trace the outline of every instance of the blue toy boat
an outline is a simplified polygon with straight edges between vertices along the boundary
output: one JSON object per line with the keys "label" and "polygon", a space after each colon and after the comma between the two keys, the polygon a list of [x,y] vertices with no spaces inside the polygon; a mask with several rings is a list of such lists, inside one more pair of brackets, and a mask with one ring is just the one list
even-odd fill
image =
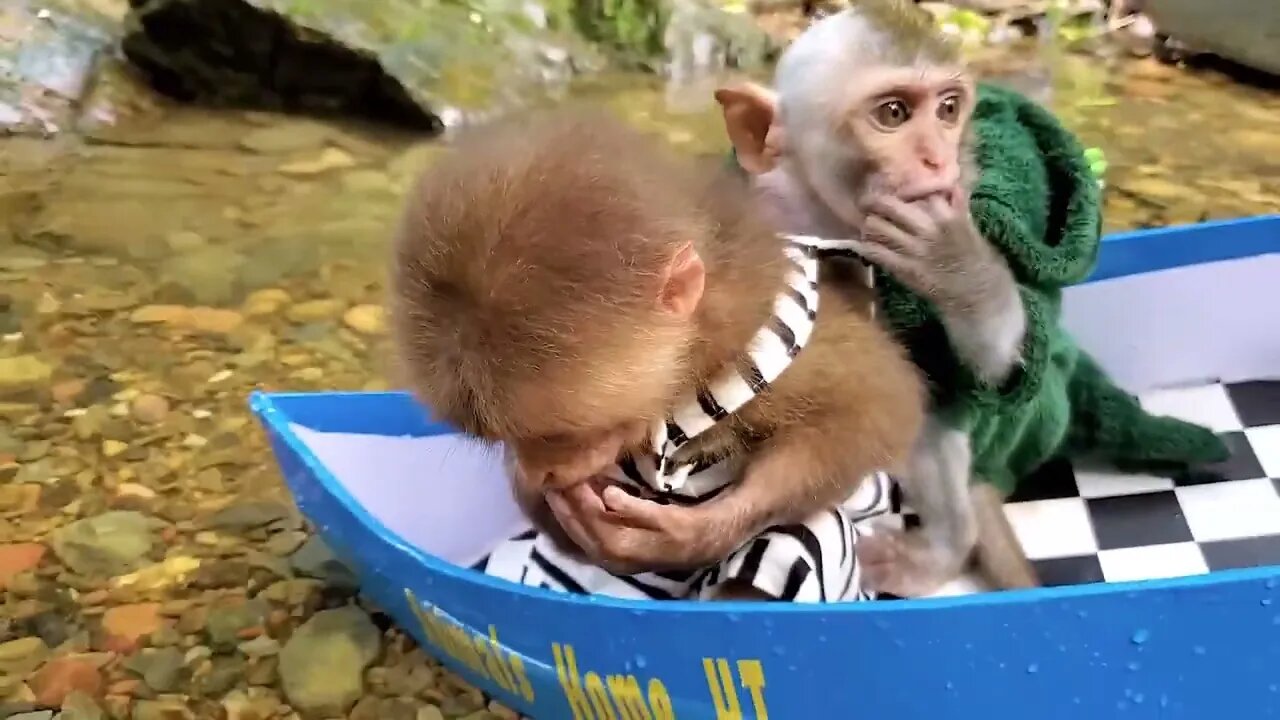
{"label": "blue toy boat", "polygon": [[1049,587],[1027,591],[960,594],[927,599],[834,605],[664,602],[646,603],[566,595],[500,581],[467,568],[525,525],[511,502],[498,460],[429,418],[408,395],[395,393],[254,394],[252,402],[300,508],[361,580],[364,591],[444,663],[509,706],[540,720],[698,720],[979,717],[988,720],[1135,718],[1259,718],[1280,715],[1280,410],[1280,262],[1280,215],[1122,234],[1106,237],[1097,274],[1065,296],[1065,322],[1076,337],[1120,383],[1163,410],[1208,424],[1228,436],[1236,454],[1215,477],[1183,485],[1166,478],[1125,477],[1060,466],[1038,496],[1014,498],[1006,510]]}

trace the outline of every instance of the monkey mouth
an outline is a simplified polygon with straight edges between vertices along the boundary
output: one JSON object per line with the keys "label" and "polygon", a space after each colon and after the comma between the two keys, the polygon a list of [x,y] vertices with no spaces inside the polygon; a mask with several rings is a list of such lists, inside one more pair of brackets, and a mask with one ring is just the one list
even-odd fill
{"label": "monkey mouth", "polygon": [[951,201],[951,194],[958,189],[959,177],[957,173],[956,176],[920,183],[911,184],[900,187],[896,195],[904,202],[913,202],[925,199],[934,195],[941,195],[946,200]]}

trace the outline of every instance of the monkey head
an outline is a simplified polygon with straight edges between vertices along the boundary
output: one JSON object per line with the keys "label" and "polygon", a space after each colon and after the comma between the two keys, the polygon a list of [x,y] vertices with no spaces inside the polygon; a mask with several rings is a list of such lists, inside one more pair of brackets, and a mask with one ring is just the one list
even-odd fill
{"label": "monkey head", "polygon": [[869,195],[887,193],[909,202],[935,194],[950,195],[967,182],[967,129],[975,102],[975,85],[960,59],[958,47],[935,30],[927,13],[900,0],[868,0],[814,23],[786,51],[778,63],[774,92],[749,82],[716,91],[726,126],[741,166],[767,186],[781,182],[799,185],[798,192],[811,204],[819,205],[841,224],[860,228],[864,216],[859,207]]}
{"label": "monkey head", "polygon": [[[644,175],[615,167],[647,162],[637,154],[633,136],[609,123],[585,121],[560,127],[531,127],[538,119],[522,118],[519,128],[503,123],[474,131],[428,170],[412,190],[396,236],[391,273],[391,318],[400,368],[413,392],[439,417],[474,437],[504,444],[529,493],[583,482],[616,461],[621,451],[644,440],[649,420],[660,417],[688,374],[685,369],[696,331],[693,315],[703,295],[705,271],[697,240],[707,229],[677,213],[655,212],[653,205],[680,208],[691,201],[671,189],[640,184]],[[592,134],[589,151],[582,150],[584,134]]]}

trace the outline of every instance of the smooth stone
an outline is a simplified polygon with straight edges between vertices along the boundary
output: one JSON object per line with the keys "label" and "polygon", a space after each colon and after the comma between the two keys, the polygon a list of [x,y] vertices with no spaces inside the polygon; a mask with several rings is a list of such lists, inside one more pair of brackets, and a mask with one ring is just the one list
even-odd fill
{"label": "smooth stone", "polygon": [[314,156],[289,162],[280,166],[278,170],[282,175],[301,177],[317,175],[333,170],[345,169],[353,167],[357,164],[356,159],[346,152],[338,148],[329,147],[324,149]]}
{"label": "smooth stone", "polygon": [[77,691],[73,691],[64,700],[61,706],[61,711],[58,720],[103,720],[105,716],[103,711],[91,697]]}
{"label": "smooth stone", "polygon": [[332,551],[319,536],[312,536],[290,558],[290,564],[298,575],[319,580],[329,587],[350,589],[355,590],[358,586],[358,582],[353,572],[334,555]]}
{"label": "smooth stone", "polygon": [[96,516],[78,520],[55,531],[52,535],[52,549],[59,559],[75,572],[87,576],[116,576],[131,572],[143,566],[156,541],[153,533],[164,525],[160,521],[137,512],[124,510],[107,512]]}
{"label": "smooth stone", "polygon": [[34,355],[22,355],[14,357],[0,357],[0,394],[29,390],[47,384],[52,377],[53,367]]}
{"label": "smooth stone", "polygon": [[0,545],[0,590],[4,590],[16,575],[36,569],[46,553],[46,547],[38,543],[13,543]]}
{"label": "smooth stone", "polygon": [[343,608],[319,612],[296,630],[281,652],[279,669],[285,694],[293,706],[304,713],[328,716],[344,714],[359,700],[364,691],[364,670],[379,656],[381,649],[381,634],[366,614],[357,608],[349,606]]}
{"label": "smooth stone", "polygon": [[105,636],[105,649],[116,652],[129,653],[137,649],[142,639],[158,631],[166,623],[160,613],[160,603],[140,603],[138,604],[116,606],[107,610],[103,617],[102,625]]}
{"label": "smooth stone", "polygon": [[210,646],[217,650],[233,650],[243,641],[241,633],[251,628],[263,626],[270,609],[265,602],[255,599],[233,605],[223,605],[211,607],[206,618],[206,631]]}
{"label": "smooth stone", "polygon": [[173,647],[146,650],[132,657],[126,662],[125,667],[140,676],[145,684],[158,693],[170,693],[176,691],[183,680],[185,672],[183,651]]}
{"label": "smooth stone", "polygon": [[72,657],[54,659],[46,664],[32,677],[30,684],[38,703],[47,707],[60,707],[72,692],[78,692],[91,696],[98,694],[103,686],[103,679],[98,667],[88,660]]}
{"label": "smooth stone", "polygon": [[157,424],[163,421],[168,416],[170,409],[169,401],[162,396],[151,394],[142,394],[133,400],[130,407],[131,413],[135,419],[147,424]]}
{"label": "smooth stone", "polygon": [[175,700],[139,700],[133,709],[132,720],[194,720],[194,716],[186,704]]}
{"label": "smooth stone", "polygon": [[245,149],[266,154],[286,153],[318,148],[324,145],[334,133],[329,127],[313,122],[285,122],[249,132],[240,140],[240,146]]}
{"label": "smooth stone", "polygon": [[289,516],[289,509],[282,504],[270,501],[247,501],[233,503],[213,514],[205,523],[205,527],[221,530],[241,532],[265,526]]}
{"label": "smooth stone", "polygon": [[345,305],[343,301],[335,299],[318,299],[298,303],[290,307],[286,312],[287,319],[295,323],[306,323],[323,321],[335,318],[343,312]]}
{"label": "smooth stone", "polygon": [[236,655],[223,655],[213,657],[210,671],[198,680],[198,688],[205,697],[220,697],[233,689],[244,677],[247,663],[244,657]]}
{"label": "smooth stone", "polygon": [[40,637],[26,637],[0,644],[0,675],[23,676],[33,671],[46,661],[50,654],[50,649]]}
{"label": "smooth stone", "polygon": [[347,310],[343,317],[344,322],[349,328],[366,335],[379,335],[385,332],[385,312],[382,307],[375,305],[358,305]]}
{"label": "smooth stone", "polygon": [[[266,544],[266,549],[270,554],[280,556],[287,556],[295,552],[305,543],[308,538],[307,533],[300,531],[286,531],[271,535]],[[3,559],[2,550],[0,550],[0,587],[3,587]]]}

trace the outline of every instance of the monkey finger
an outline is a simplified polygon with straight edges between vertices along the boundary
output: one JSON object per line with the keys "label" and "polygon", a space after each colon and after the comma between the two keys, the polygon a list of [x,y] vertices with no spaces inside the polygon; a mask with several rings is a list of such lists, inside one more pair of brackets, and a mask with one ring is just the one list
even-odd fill
{"label": "monkey finger", "polygon": [[875,244],[889,249],[901,256],[912,258],[918,258],[924,255],[926,249],[923,242],[908,231],[896,225],[891,221],[877,215],[869,215],[865,221],[861,240],[863,244]]}
{"label": "monkey finger", "polygon": [[633,496],[616,485],[605,488],[602,499],[604,506],[608,511],[620,517],[622,522],[633,527],[660,531],[664,529],[670,507],[661,505],[652,501]]}
{"label": "monkey finger", "polygon": [[947,224],[957,217],[958,211],[953,199],[955,192],[946,196],[935,194],[929,196],[923,202],[926,211],[931,218],[935,227]]}
{"label": "monkey finger", "polygon": [[551,492],[546,495],[547,503],[560,526],[570,538],[577,545],[589,556],[593,558],[600,558],[600,546],[596,536],[588,531],[579,519],[575,510],[559,492]]}
{"label": "monkey finger", "polygon": [[853,240],[852,244],[855,252],[864,260],[882,269],[898,280],[914,290],[919,291],[928,284],[924,261],[917,258],[905,256],[889,248],[862,240]]}
{"label": "monkey finger", "polygon": [[873,197],[865,203],[864,210],[869,217],[880,217],[914,237],[930,237],[936,233],[936,223],[927,210],[918,203],[907,203],[889,195],[880,195]]}

